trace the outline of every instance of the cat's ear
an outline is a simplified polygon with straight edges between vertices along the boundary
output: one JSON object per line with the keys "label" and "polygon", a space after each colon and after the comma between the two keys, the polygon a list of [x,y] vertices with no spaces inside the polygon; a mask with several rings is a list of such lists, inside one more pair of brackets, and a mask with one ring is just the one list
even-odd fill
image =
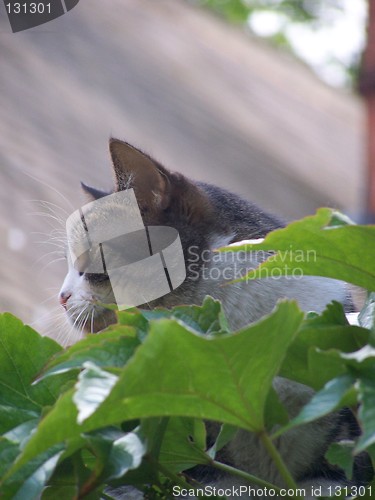
{"label": "cat's ear", "polygon": [[141,208],[156,209],[162,210],[168,207],[170,200],[170,181],[167,171],[147,155],[129,144],[125,142],[111,138],[109,144],[110,151],[114,170],[116,186],[116,191],[132,188],[134,189],[138,203]]}
{"label": "cat's ear", "polygon": [[81,187],[82,189],[89,199],[89,200],[93,201],[101,198],[110,194],[110,193],[91,187],[82,182],[81,183]]}

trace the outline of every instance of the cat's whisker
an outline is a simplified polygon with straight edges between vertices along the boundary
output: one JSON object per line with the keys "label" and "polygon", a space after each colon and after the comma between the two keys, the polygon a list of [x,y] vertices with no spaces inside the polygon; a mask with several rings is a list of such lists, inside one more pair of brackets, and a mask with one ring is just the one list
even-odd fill
{"label": "cat's whisker", "polygon": [[84,330],[86,325],[88,321],[90,316],[90,312],[87,312],[87,313],[83,320],[81,324],[80,329],[82,331]]}
{"label": "cat's whisker", "polygon": [[42,235],[49,238],[53,240],[57,238],[55,237],[61,237],[59,238],[63,241],[66,240],[66,231],[62,230],[58,230],[55,228],[56,229],[52,229],[52,231],[48,232],[49,233],[42,231],[35,231],[30,234],[37,235]]}
{"label": "cat's whisker", "polygon": [[42,200],[30,199],[31,200],[26,200],[31,203],[35,203],[41,205],[41,206],[46,208],[52,212],[56,212],[54,211],[59,210],[66,216],[70,215],[68,211],[65,208],[54,203],[46,200]]}
{"label": "cat's whisker", "polygon": [[60,314],[58,318],[59,324],[56,329],[55,325],[55,331],[53,337],[61,346],[66,347],[69,343],[70,339],[75,337],[75,335],[72,335],[73,331],[71,325],[67,320],[66,316],[64,314]]}
{"label": "cat's whisker", "polygon": [[60,224],[64,224],[64,219],[58,215],[54,213],[43,211],[37,211],[33,212],[28,212],[27,215],[32,216],[39,216],[48,218],[53,220],[59,223]]}
{"label": "cat's whisker", "polygon": [[[59,336],[60,332],[66,331],[70,326],[67,320],[65,315],[60,311],[49,311],[49,314],[45,315],[32,323],[30,326],[35,329],[41,332],[42,336],[47,336],[53,338],[57,340]],[[37,325],[34,324],[37,323]]]}
{"label": "cat's whisker", "polygon": [[90,329],[91,333],[94,333],[93,330],[94,313],[94,307],[91,312],[91,322]]}
{"label": "cat's whisker", "polygon": [[59,321],[60,325],[58,327],[57,331],[54,335],[55,340],[65,347],[69,341],[72,336],[73,329],[65,314],[61,312],[59,316]]}
{"label": "cat's whisker", "polygon": [[73,324],[73,328],[78,326],[76,325],[79,324],[79,320],[82,316],[87,310],[89,306],[87,303],[85,306],[80,312],[75,320]]}
{"label": "cat's whisker", "polygon": [[61,345],[64,346],[69,340],[71,336],[69,332],[70,328],[70,324],[68,322],[65,314],[58,308],[47,313],[40,317],[29,326],[35,328],[35,323],[38,323],[37,329],[45,336],[52,338]]}
{"label": "cat's whisker", "polygon": [[78,331],[83,332],[88,320],[90,316],[90,311],[88,311],[89,307],[87,307],[86,310],[86,314],[82,317],[80,322],[76,327]]}
{"label": "cat's whisker", "polygon": [[63,257],[61,257],[54,259],[51,261],[45,264],[39,272],[39,274],[43,273],[47,268],[53,264],[66,260],[64,255]]}
{"label": "cat's whisker", "polygon": [[[53,310],[48,310],[50,311],[47,311],[43,314],[42,315],[38,315],[38,318],[30,322],[29,325],[33,328],[34,328],[42,322],[45,323],[47,319],[48,322],[50,318],[54,312]],[[44,301],[39,305],[43,305],[46,301],[47,302],[52,298],[49,298]]]}
{"label": "cat's whisker", "polygon": [[55,224],[57,223],[62,226],[66,225],[65,224],[65,221],[51,214],[43,212],[28,212],[27,214],[28,216],[37,217],[45,217],[47,220],[48,224],[51,229],[56,229]]}
{"label": "cat's whisker", "polygon": [[65,259],[65,255],[63,251],[62,253],[62,250],[53,250],[51,251],[46,253],[41,256],[33,262],[33,266],[37,265],[40,261],[44,261],[47,257],[54,255],[60,255],[59,260],[63,260]]}
{"label": "cat's whisker", "polygon": [[[56,302],[57,302],[57,292],[56,295],[53,295],[47,298],[38,304],[39,307],[44,305],[48,303],[53,300]],[[50,288],[46,290],[50,291],[52,289]],[[59,309],[60,311],[60,307],[58,305]]]}
{"label": "cat's whisker", "polygon": [[74,211],[74,207],[70,200],[65,197],[60,191],[53,186],[46,182],[38,178],[27,171],[25,169],[21,168],[22,173],[32,179],[36,182],[40,184],[45,186],[54,192],[63,199],[66,204],[68,204]]}
{"label": "cat's whisker", "polygon": [[53,249],[52,249],[44,254],[44,256],[46,256],[55,251],[54,249],[57,249],[60,253],[65,255],[66,253],[66,249],[65,245],[56,243],[57,242],[38,241],[37,243],[41,245],[43,245],[47,244],[55,248]]}

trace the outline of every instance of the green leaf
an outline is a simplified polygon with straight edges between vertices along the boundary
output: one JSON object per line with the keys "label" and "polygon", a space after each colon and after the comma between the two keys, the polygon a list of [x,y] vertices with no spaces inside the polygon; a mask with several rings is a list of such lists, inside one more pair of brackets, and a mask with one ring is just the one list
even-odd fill
{"label": "green leaf", "polygon": [[308,352],[308,359],[305,384],[310,386],[316,390],[320,390],[331,380],[347,373],[347,368],[341,357],[341,352],[334,349],[324,351],[318,348],[311,347]]}
{"label": "green leaf", "polygon": [[77,498],[77,494],[78,492],[76,487],[72,485],[62,485],[58,486],[49,486],[44,489],[40,500],[56,500],[56,498],[65,499],[70,499]]}
{"label": "green leaf", "polygon": [[366,345],[357,351],[350,353],[341,353],[340,356],[346,363],[348,365],[358,369],[364,370],[368,368],[370,369],[375,367],[375,348],[370,345]]}
{"label": "green leaf", "polygon": [[228,19],[231,22],[237,23],[246,21],[249,14],[249,8],[245,3],[240,0],[236,0],[224,1],[219,2],[216,0],[207,0],[204,2],[208,5],[221,15]]}
{"label": "green leaf", "polygon": [[[66,497],[62,496],[62,498],[78,498],[80,490],[87,482],[92,475],[92,471],[83,460],[83,452],[88,450],[79,450],[64,459],[64,453],[61,457],[61,460],[56,467],[52,476],[48,482],[48,487],[43,492],[42,498],[55,498],[59,495],[67,495]],[[56,497],[52,497],[54,493]],[[69,497],[68,492],[71,493]]]}
{"label": "green leaf", "polygon": [[265,426],[267,430],[271,430],[275,425],[286,425],[289,420],[289,416],[286,410],[280,400],[276,392],[273,387],[271,387],[266,400],[264,413],[265,417]]}
{"label": "green leaf", "polygon": [[343,469],[348,479],[351,480],[353,475],[354,453],[353,455],[354,445],[354,441],[342,441],[338,443],[332,443],[325,455],[325,457],[331,464],[336,465]]}
{"label": "green leaf", "polygon": [[10,441],[19,444],[22,449],[27,442],[35,428],[36,428],[39,422],[38,418],[28,420],[4,434],[4,437]]}
{"label": "green leaf", "polygon": [[[6,405],[0,405],[0,435],[23,423],[34,419],[38,417],[39,415],[38,411],[24,410],[22,407]],[[0,398],[5,396],[4,392],[0,390]],[[20,404],[16,399],[15,404]]]}
{"label": "green leaf", "polygon": [[[118,325],[130,326],[134,328],[136,332],[143,334],[147,333],[148,329],[148,321],[141,310],[135,309],[130,309],[122,311],[116,311],[117,316],[118,320]],[[111,331],[112,328],[117,329],[117,325],[112,325],[105,331]]]}
{"label": "green leaf", "polygon": [[19,453],[19,448],[18,444],[11,441],[3,437],[0,437],[0,482],[3,475],[7,472]]}
{"label": "green leaf", "polygon": [[286,426],[274,435],[278,435],[293,427],[313,421],[336,410],[345,406],[350,406],[356,404],[356,393],[354,388],[355,378],[349,374],[345,374],[328,382],[323,389],[314,395],[308,404],[304,406],[300,413]]}
{"label": "green leaf", "polygon": [[316,214],[290,224],[286,227],[272,232],[267,235],[263,242],[255,244],[248,244],[226,247],[229,251],[266,251],[277,252],[272,255],[256,269],[251,271],[238,281],[273,276],[272,272],[278,272],[277,276],[286,275],[293,275],[293,270],[297,269],[305,275],[324,276],[349,282],[372,291],[375,290],[375,270],[374,266],[375,226],[345,225],[337,225],[337,212],[327,208],[320,208]]}
{"label": "green leaf", "polygon": [[98,431],[86,436],[96,456],[100,461],[100,481],[107,482],[122,477],[128,471],[136,468],[139,466],[146,451],[146,446],[137,434],[132,432],[125,435],[118,430],[109,428]]}
{"label": "green leaf", "polygon": [[359,410],[358,415],[362,430],[362,434],[359,439],[355,450],[357,453],[366,449],[375,443],[375,369],[374,371],[375,365],[373,362],[372,370],[362,373],[358,384],[359,398],[361,404]]}
{"label": "green leaf", "polygon": [[238,430],[238,428],[228,424],[221,424],[220,431],[213,445],[207,452],[210,457],[214,460],[217,452],[219,451],[234,437]]}
{"label": "green leaf", "polygon": [[42,380],[48,376],[66,372],[73,369],[81,369],[84,362],[91,361],[96,365],[103,368],[118,367],[124,366],[134,353],[136,348],[140,345],[140,341],[134,337],[134,330],[128,327],[116,325],[116,330],[109,332],[105,332],[89,336],[71,347],[64,352],[58,354],[48,363],[39,379]]}
{"label": "green leaf", "polygon": [[30,384],[50,357],[63,349],[54,341],[46,337],[42,337],[9,313],[0,314],[0,409],[4,410],[15,408],[21,409],[16,425],[24,418],[28,419],[41,411],[42,407],[53,403],[59,393],[61,378],[57,382],[43,383],[34,386]]}
{"label": "green leaf", "polygon": [[169,419],[162,443],[160,454],[160,462],[166,466],[173,472],[180,472],[190,468],[198,464],[206,463],[205,451],[206,447],[206,430],[204,422],[199,419],[180,417],[171,417]]}
{"label": "green leaf", "polygon": [[21,487],[13,498],[13,500],[23,500],[26,498],[38,498],[45,486],[48,480],[52,474],[54,470],[58,460],[62,452],[60,451],[49,458],[41,465],[38,468],[33,474],[24,481]]}
{"label": "green leaf", "polygon": [[124,436],[119,438],[113,442],[111,451],[109,455],[106,467],[103,473],[106,480],[118,478],[124,475],[128,470],[135,469],[140,465],[143,456],[146,450],[146,448],[144,444],[136,433],[129,433]]}
{"label": "green leaf", "polygon": [[1,487],[0,493],[4,499],[21,500],[38,498],[51,476],[62,453],[62,445],[55,445],[43,453],[24,464],[13,476],[6,478]]}
{"label": "green leaf", "polygon": [[[152,323],[149,335],[123,370],[120,378],[106,399],[100,404],[113,380],[108,384],[107,376],[97,367],[87,367],[91,372],[90,377],[85,375],[85,388],[79,396],[84,412],[87,403],[89,413],[94,412],[80,426],[77,422],[77,410],[72,400],[73,390],[66,392],[41,422],[23,451],[22,455],[10,473],[14,473],[21,465],[55,444],[105,426],[139,418],[162,416],[189,416],[221,421],[251,430],[264,429],[264,407],[273,378],[278,371],[289,345],[297,334],[303,315],[295,303],[286,301],[280,303],[272,314],[234,334],[208,338],[190,331],[175,320],[161,320]],[[93,390],[93,402],[85,396],[85,390],[91,390],[91,383]],[[97,382],[104,385],[98,399]]]}
{"label": "green leaf", "polygon": [[334,302],[328,305],[321,315],[314,314],[305,319],[302,325],[298,336],[289,349],[280,372],[282,376],[310,386],[317,390],[321,389],[329,380],[346,372],[345,361],[341,358],[338,350],[348,353],[355,351],[365,345],[368,339],[369,333],[367,329],[349,325],[347,321],[341,304]]}
{"label": "green leaf", "polygon": [[84,370],[80,373],[78,381],[76,385],[76,391],[74,395],[73,400],[77,407],[78,411],[78,416],[77,420],[80,424],[95,412],[95,411],[107,397],[118,379],[118,377],[103,370],[90,361],[88,361],[83,364]]}
{"label": "green leaf", "polygon": [[371,332],[371,337],[370,337],[372,345],[375,345],[375,292],[369,294],[365,305],[361,311],[358,317],[359,324],[363,327],[369,329]]}
{"label": "green leaf", "polygon": [[106,400],[89,419],[91,425],[98,425],[106,416],[118,422],[126,418],[133,418],[162,415],[183,415],[222,421],[255,431],[264,428],[264,407],[272,380],[278,370],[289,345],[295,336],[303,316],[294,302],[281,302],[273,314],[233,335],[225,335],[214,338],[201,337],[193,333],[174,320],[162,320],[152,323],[148,337],[125,368],[118,382]]}
{"label": "green leaf", "polygon": [[204,333],[209,334],[229,332],[228,324],[224,313],[222,309],[220,301],[216,300],[209,296],[206,296],[201,306],[196,305],[182,306],[177,306],[170,310],[169,309],[157,308],[151,311],[144,311],[143,314],[148,320],[166,318],[170,319],[175,318],[180,320],[191,329],[199,333]]}
{"label": "green leaf", "polygon": [[31,437],[17,461],[9,470],[7,474],[10,477],[17,473],[20,468],[39,455],[59,443],[63,443],[67,439],[76,438],[80,437],[82,431],[81,427],[77,424],[77,409],[72,399],[75,390],[71,389],[62,395],[48,414],[41,421],[36,431]]}

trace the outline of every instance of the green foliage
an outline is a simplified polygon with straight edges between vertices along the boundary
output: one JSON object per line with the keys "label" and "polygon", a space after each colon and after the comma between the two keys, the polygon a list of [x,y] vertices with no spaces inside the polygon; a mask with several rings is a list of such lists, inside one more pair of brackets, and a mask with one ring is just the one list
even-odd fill
{"label": "green foliage", "polygon": [[[186,0],[189,2],[210,9],[221,17],[232,23],[243,25],[257,35],[267,38],[274,46],[286,49],[301,58],[315,70],[319,76],[330,83],[329,70],[334,71],[336,75],[340,74],[341,85],[354,85],[358,77],[362,47],[353,45],[352,49],[348,49],[345,58],[338,52],[328,48],[325,60],[316,65],[316,60],[308,58],[300,51],[295,38],[291,37],[290,32],[291,27],[303,28],[305,34],[313,34],[319,37],[319,30],[325,31],[349,16],[346,4],[343,0]],[[259,30],[259,19],[261,15],[271,16],[273,22],[271,31],[267,22],[268,30]],[[365,21],[362,26],[358,25],[357,29],[365,31]],[[258,16],[257,29],[255,28],[253,22]]]}
{"label": "green foliage", "polygon": [[[349,325],[340,303],[329,304],[323,313],[305,315],[294,301],[280,301],[272,313],[239,331],[230,332],[219,302],[207,297],[201,306],[180,306],[170,310],[141,311],[136,309],[118,313],[118,323],[100,334],[92,335],[65,350],[50,338],[44,338],[9,314],[0,315],[0,494],[4,499],[111,498],[109,487],[132,485],[143,491],[147,498],[173,498],[173,485],[193,489],[196,485],[186,483],[190,467],[201,464],[229,471],[251,484],[278,488],[271,483],[218,462],[216,453],[242,428],[257,434],[289,487],[295,487],[294,481],[274,446],[274,439],[285,432],[345,407],[350,408],[363,431],[355,441],[336,443],[327,451],[326,459],[343,468],[349,479],[352,475],[354,456],[366,450],[375,464],[375,392],[374,295],[370,294],[359,319],[361,327]],[[261,249],[270,253],[271,259],[263,263],[250,277],[259,278],[268,270],[287,263],[289,275],[299,266],[305,274],[317,274],[345,280],[375,289],[374,249],[375,227],[355,226],[333,211],[323,208],[313,217],[308,217],[270,235],[259,245],[231,247],[231,251],[252,251]],[[305,384],[316,390],[315,395],[291,421],[271,384],[277,375]],[[207,448],[205,420],[217,421],[220,430],[215,442]],[[306,262],[296,261],[297,251],[315,251],[316,259]]]}
{"label": "green foliage", "polygon": [[315,215],[292,223],[285,228],[269,233],[263,242],[250,244],[238,245],[236,250],[245,252],[258,251],[273,252],[265,262],[242,279],[266,277],[278,277],[282,275],[290,275],[294,276],[305,275],[324,276],[344,280],[372,291],[375,291],[375,267],[374,263],[375,233],[373,226],[361,226],[348,223],[349,221],[335,212],[327,208],[320,208]]}
{"label": "green foliage", "polygon": [[[251,13],[261,10],[275,9],[279,12],[287,16],[292,20],[296,22],[313,22],[317,23],[321,22],[322,6],[322,2],[316,1],[276,0],[199,0],[199,3],[212,9],[232,22],[245,22]],[[330,3],[329,7],[340,11],[340,4],[335,1]]]}

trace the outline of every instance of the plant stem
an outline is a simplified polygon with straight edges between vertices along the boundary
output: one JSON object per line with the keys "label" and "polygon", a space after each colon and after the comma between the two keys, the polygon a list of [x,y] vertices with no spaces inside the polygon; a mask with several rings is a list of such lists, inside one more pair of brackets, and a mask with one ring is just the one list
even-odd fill
{"label": "plant stem", "polygon": [[252,484],[266,488],[275,490],[276,492],[280,492],[280,488],[277,486],[271,483],[261,479],[246,472],[226,464],[213,460],[209,463],[214,467],[232,475],[239,477]]}
{"label": "plant stem", "polygon": [[[294,480],[282,458],[279,452],[270,438],[266,432],[260,432],[259,437],[265,447],[273,460],[281,476],[284,480],[288,488],[296,490],[297,489],[297,485]],[[304,500],[299,496],[294,496],[294,500]]]}

